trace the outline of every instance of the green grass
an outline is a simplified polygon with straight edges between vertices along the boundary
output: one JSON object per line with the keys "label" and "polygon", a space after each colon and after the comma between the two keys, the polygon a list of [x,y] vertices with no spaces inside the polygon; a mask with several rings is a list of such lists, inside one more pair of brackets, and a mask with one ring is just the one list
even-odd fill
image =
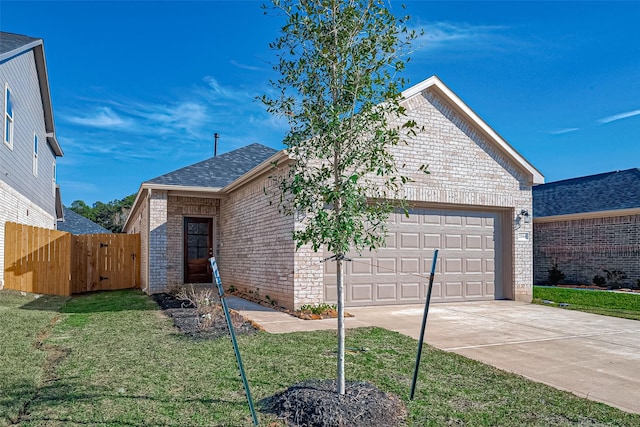
{"label": "green grass", "polygon": [[615,292],[549,287],[544,287],[534,286],[533,302],[538,304],[549,305],[544,303],[543,300],[553,301],[553,306],[557,306],[562,303],[570,304],[564,308],[598,314],[636,320],[640,320],[640,295]]}
{"label": "green grass", "polygon": [[[159,311],[151,299],[137,291],[117,291],[75,297],[61,308],[58,300],[35,311],[19,308],[25,303],[2,291],[0,295],[0,304],[13,313],[15,333],[2,328],[4,339],[27,348],[35,356],[14,365],[32,367],[11,373],[0,363],[0,381],[13,404],[0,406],[0,425],[8,423],[25,401],[32,399],[19,426],[69,426],[90,425],[113,426],[249,426],[251,420],[239,377],[230,340],[226,338],[208,341],[189,339],[175,332],[170,320]],[[387,391],[399,395],[409,410],[409,426],[505,426],[640,425],[640,417],[545,386],[456,355],[425,346],[415,401],[409,401],[408,397],[417,343],[412,338],[378,328],[348,330],[347,347],[367,347],[369,351],[346,355],[347,378],[368,381]],[[252,393],[258,407],[260,400],[305,379],[335,377],[335,331],[273,335],[265,333],[239,337],[239,344]],[[58,309],[62,319],[52,327],[45,351],[33,348],[31,344],[38,334],[37,329],[46,329]],[[46,354],[58,354],[54,370],[42,369]],[[270,415],[259,413],[261,425],[282,425]],[[32,325],[19,329],[28,318]],[[40,369],[40,376],[29,373]],[[10,373],[14,382],[6,382]]]}

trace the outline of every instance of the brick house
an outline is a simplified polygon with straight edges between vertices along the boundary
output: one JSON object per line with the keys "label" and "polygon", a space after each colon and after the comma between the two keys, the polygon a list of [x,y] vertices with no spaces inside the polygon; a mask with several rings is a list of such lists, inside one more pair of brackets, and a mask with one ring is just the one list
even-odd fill
{"label": "brick house", "polygon": [[[405,91],[403,95],[408,116],[423,128],[405,144],[393,148],[396,161],[404,166],[413,180],[402,188],[411,205],[409,219],[399,213],[391,215],[386,247],[375,253],[364,253],[345,265],[346,302],[349,306],[412,303],[424,301],[434,248],[441,249],[432,298],[435,302],[503,299],[532,300],[532,253],[531,224],[525,220],[532,208],[531,186],[543,182],[544,177],[435,76]],[[143,183],[125,225],[125,232],[141,234],[143,289],[150,293],[161,292],[173,284],[211,282],[205,259],[212,254],[218,258],[223,285],[258,291],[263,298],[267,295],[281,306],[292,308],[308,303],[331,302],[335,300],[335,286],[331,263],[320,263],[325,256],[305,246],[296,251],[290,232],[302,225],[292,217],[282,217],[263,190],[270,185],[273,161],[287,162],[287,155],[256,143],[175,171]],[[432,174],[426,175],[417,169],[427,163]]]}
{"label": "brick house", "polygon": [[559,269],[565,274],[565,281],[575,283],[590,284],[595,275],[604,275],[602,269],[625,271],[628,277],[627,282],[633,286],[640,277],[640,169],[635,168],[559,181],[537,186],[533,188],[534,218],[534,283],[547,283],[549,270],[556,261]]}
{"label": "brick house", "polygon": [[0,105],[3,115],[0,125],[1,142],[0,147],[0,290],[4,282],[4,255],[5,223],[9,221],[44,228],[55,229],[57,219],[61,219],[63,214],[59,188],[56,182],[56,161],[63,153],[56,136],[47,70],[42,39],[0,31]]}

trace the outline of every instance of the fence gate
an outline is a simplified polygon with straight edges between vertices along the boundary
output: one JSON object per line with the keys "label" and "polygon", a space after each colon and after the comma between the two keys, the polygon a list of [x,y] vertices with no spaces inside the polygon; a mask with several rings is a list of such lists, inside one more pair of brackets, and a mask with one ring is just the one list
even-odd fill
{"label": "fence gate", "polygon": [[140,288],[140,234],[109,234],[75,235],[63,232],[7,222],[5,226],[4,259],[4,272],[5,288],[28,292],[61,295],[91,291]]}
{"label": "fence gate", "polygon": [[93,235],[72,235],[71,268],[71,289],[72,293],[103,290],[111,290],[140,287],[140,262],[139,258],[140,248],[140,239],[138,234],[97,234]]}

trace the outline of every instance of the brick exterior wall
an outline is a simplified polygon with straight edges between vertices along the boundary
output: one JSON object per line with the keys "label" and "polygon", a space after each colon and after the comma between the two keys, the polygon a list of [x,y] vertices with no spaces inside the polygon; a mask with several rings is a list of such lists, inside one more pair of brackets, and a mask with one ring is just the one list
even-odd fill
{"label": "brick exterior wall", "polygon": [[624,271],[628,275],[627,284],[635,284],[640,277],[640,214],[625,216],[581,219],[551,222],[534,222],[534,282],[539,285],[548,282],[548,271],[556,261],[559,269],[565,274],[565,282],[572,283],[591,284],[594,275],[606,276],[601,269]]}
{"label": "brick exterior wall", "polygon": [[300,291],[294,285],[294,269],[299,263],[291,233],[294,225],[293,217],[284,217],[278,212],[277,203],[269,204],[270,199],[263,190],[272,183],[266,175],[232,192],[221,204],[220,227],[220,257],[219,268],[224,287],[234,286],[238,289],[253,291],[258,290],[260,298],[265,299],[267,295],[281,306],[291,308],[296,305],[294,293]]}
{"label": "brick exterior wall", "polygon": [[148,293],[156,293],[166,291],[167,281],[167,268],[168,264],[167,241],[167,191],[154,190],[151,193],[149,201],[149,256],[148,279]]}
{"label": "brick exterior wall", "polygon": [[[432,205],[439,204],[461,208],[483,207],[488,211],[494,211],[502,214],[502,267],[504,271],[503,292],[508,298],[527,302],[532,300],[533,265],[532,224],[521,223],[517,230],[513,221],[522,208],[532,214],[532,197],[531,186],[526,176],[480,133],[465,120],[432,90],[427,90],[403,103],[408,111],[408,117],[415,120],[422,129],[404,145],[396,147],[394,154],[399,165],[406,165],[402,173],[414,180],[403,187],[407,200]],[[429,165],[430,174],[426,175],[417,170],[423,164]],[[528,240],[524,239],[528,232]]]}
{"label": "brick exterior wall", "polygon": [[0,180],[0,221],[0,290],[4,285],[4,254],[5,224],[7,221],[39,227],[50,229],[54,229],[56,222],[55,218],[31,201],[5,183]]}
{"label": "brick exterior wall", "polygon": [[213,236],[214,254],[218,259],[219,255],[218,245],[220,240],[217,234],[219,228],[218,221],[220,205],[220,199],[176,196],[169,195],[167,206],[167,270],[166,275],[168,287],[184,284],[184,217],[190,217],[213,218]]}

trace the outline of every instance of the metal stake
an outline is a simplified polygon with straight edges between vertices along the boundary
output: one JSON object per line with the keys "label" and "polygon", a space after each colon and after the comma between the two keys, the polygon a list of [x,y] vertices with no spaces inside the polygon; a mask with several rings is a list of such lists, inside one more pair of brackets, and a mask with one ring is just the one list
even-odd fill
{"label": "metal stake", "polygon": [[224,313],[231,337],[236,358],[245,391],[253,422],[254,425],[258,425],[258,420],[257,416],[246,377],[242,361],[230,315],[226,301],[216,261],[214,257],[209,259],[214,276],[218,292],[223,308]]}
{"label": "metal stake", "polygon": [[430,302],[437,258],[438,252],[437,248],[434,253],[433,261],[430,275],[429,279],[429,283],[422,322],[415,367],[413,377],[410,394],[410,400],[413,400],[414,396],[418,373],[421,357],[427,318]]}

